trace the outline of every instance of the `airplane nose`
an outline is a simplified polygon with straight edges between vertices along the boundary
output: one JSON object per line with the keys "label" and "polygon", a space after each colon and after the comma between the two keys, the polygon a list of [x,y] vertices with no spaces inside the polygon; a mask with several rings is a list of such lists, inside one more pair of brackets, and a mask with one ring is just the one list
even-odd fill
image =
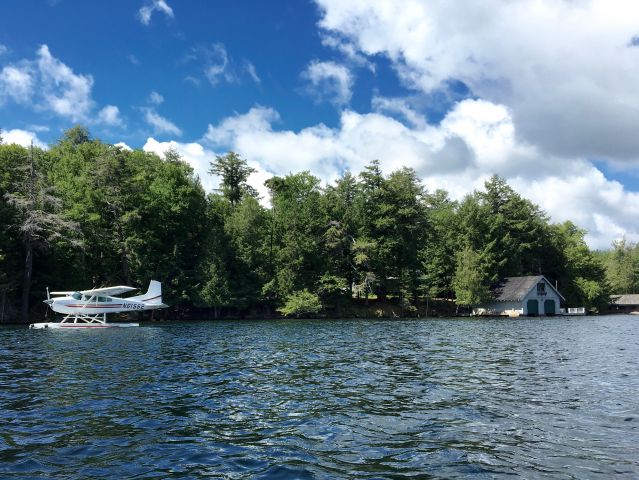
{"label": "airplane nose", "polygon": [[52,306],[53,300],[49,299],[45,300],[42,302],[50,306],[51,304]]}

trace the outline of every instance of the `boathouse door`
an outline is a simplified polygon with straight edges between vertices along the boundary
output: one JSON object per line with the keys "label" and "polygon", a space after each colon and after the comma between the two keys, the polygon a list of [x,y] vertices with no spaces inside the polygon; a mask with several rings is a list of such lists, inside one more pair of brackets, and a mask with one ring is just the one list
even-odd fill
{"label": "boathouse door", "polygon": [[555,315],[556,310],[555,309],[555,300],[551,299],[549,299],[544,301],[544,314],[547,315]]}
{"label": "boathouse door", "polygon": [[536,316],[539,314],[539,310],[538,301],[535,299],[529,299],[527,303],[527,311],[529,316]]}

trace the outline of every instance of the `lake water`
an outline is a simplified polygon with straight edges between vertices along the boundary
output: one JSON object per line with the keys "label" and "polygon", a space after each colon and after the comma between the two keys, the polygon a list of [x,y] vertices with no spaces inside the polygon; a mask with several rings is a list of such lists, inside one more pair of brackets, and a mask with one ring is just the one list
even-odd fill
{"label": "lake water", "polygon": [[517,475],[529,478],[639,478],[639,317],[617,316],[580,318],[508,319],[241,321],[159,324],[133,329],[57,331],[8,327],[0,329],[0,478],[249,478],[347,478],[461,477],[488,478]]}

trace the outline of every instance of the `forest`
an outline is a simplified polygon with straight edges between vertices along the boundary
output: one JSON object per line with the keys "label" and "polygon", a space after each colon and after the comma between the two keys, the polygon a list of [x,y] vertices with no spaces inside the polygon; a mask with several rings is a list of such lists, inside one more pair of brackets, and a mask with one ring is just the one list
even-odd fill
{"label": "forest", "polygon": [[352,314],[354,306],[394,305],[403,317],[422,314],[424,305],[472,306],[488,298],[490,286],[503,277],[541,273],[558,286],[569,306],[585,306],[594,311],[606,305],[611,293],[633,293],[639,291],[639,246],[620,240],[603,252],[591,251],[584,240],[586,232],[570,222],[556,224],[536,205],[521,196],[497,175],[486,181],[484,188],[454,202],[444,190],[427,191],[414,170],[405,167],[384,176],[378,161],[372,160],[361,173],[346,172],[332,184],[326,185],[308,171],[273,177],[266,182],[270,198],[262,200],[246,180],[253,171],[244,159],[232,152],[217,157],[210,168],[221,180],[218,190],[207,195],[191,167],[173,150],[163,157],[139,150],[129,150],[93,139],[87,129],[78,126],[66,131],[60,140],[46,149],[0,143],[0,322],[26,322],[45,313],[46,286],[63,291],[110,285],[129,285],[144,288],[152,278],[163,282],[164,302],[172,306],[161,314],[166,318],[236,318],[275,315],[322,315],[337,317]]}

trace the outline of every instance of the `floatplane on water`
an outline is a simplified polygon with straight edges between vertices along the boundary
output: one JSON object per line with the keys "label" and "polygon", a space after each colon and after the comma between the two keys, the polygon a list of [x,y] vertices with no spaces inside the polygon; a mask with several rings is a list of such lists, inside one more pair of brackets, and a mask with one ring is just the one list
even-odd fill
{"label": "floatplane on water", "polygon": [[70,292],[47,292],[47,298],[44,302],[55,312],[65,314],[64,318],[59,322],[31,323],[30,328],[40,329],[49,328],[98,328],[121,327],[138,327],[139,323],[107,323],[107,314],[114,313],[160,309],[168,306],[162,302],[161,283],[152,279],[145,294],[124,298],[115,296],[137,289],[132,287],[124,286],[106,287],[88,290]]}

